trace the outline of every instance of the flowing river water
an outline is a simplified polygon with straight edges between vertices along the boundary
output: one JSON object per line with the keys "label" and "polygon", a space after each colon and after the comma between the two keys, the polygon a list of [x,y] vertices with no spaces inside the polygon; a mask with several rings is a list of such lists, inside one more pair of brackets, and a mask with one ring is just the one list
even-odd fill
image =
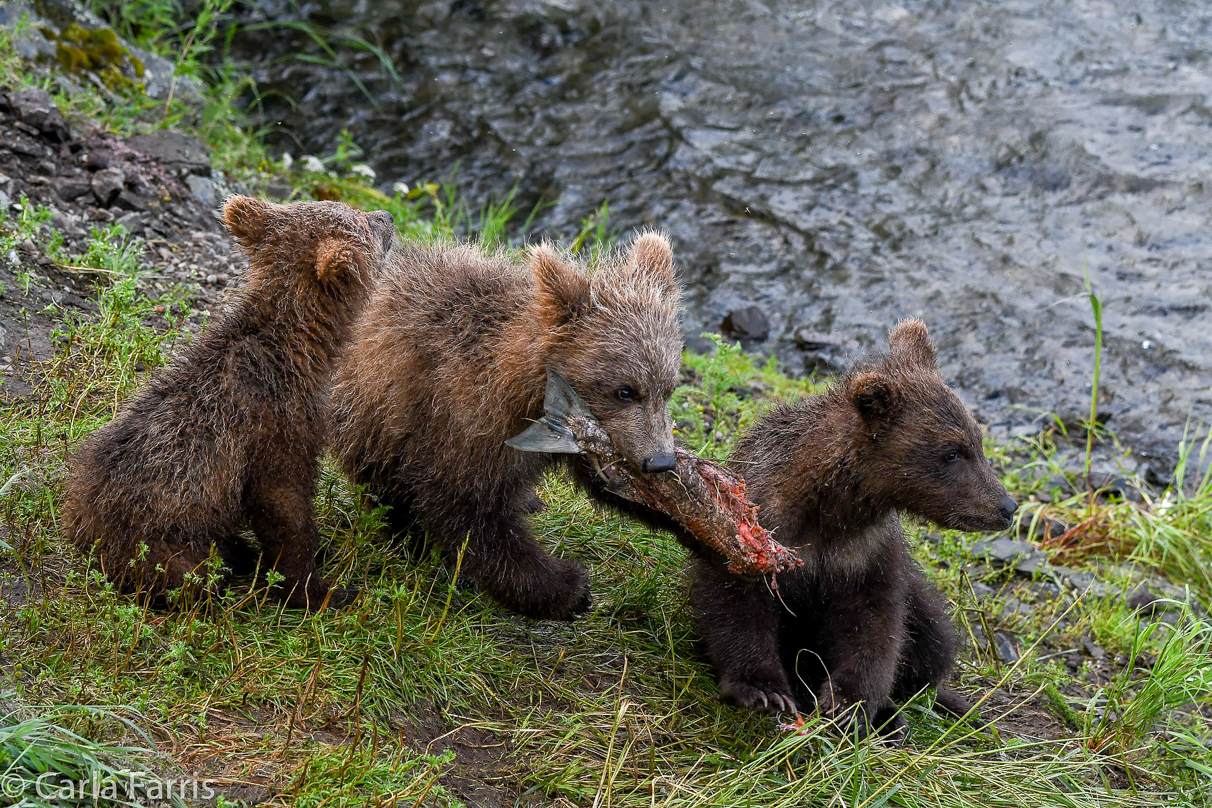
{"label": "flowing river water", "polygon": [[[457,185],[471,199],[503,198],[516,184],[521,208],[548,199],[534,232],[566,239],[606,199],[616,227],[657,226],[671,235],[687,290],[687,334],[718,329],[728,312],[753,304],[769,318],[770,337],[747,347],[778,356],[793,373],[838,365],[881,342],[898,317],[921,316],[932,330],[945,374],[997,434],[1025,432],[1045,412],[1072,423],[1088,413],[1095,333],[1085,277],[1102,301],[1105,342],[1099,416],[1139,458],[1173,455],[1186,421],[1212,421],[1212,9],[1203,3],[996,0],[915,3],[697,0],[336,2],[264,3],[243,21],[304,22],[326,30],[336,60],[300,30],[278,26],[239,34],[233,52],[252,63],[277,145],[294,153],[330,154],[341,129],[348,127],[383,184],[443,179],[457,162]],[[394,81],[373,53],[341,41],[346,32],[377,42],[400,75]]]}

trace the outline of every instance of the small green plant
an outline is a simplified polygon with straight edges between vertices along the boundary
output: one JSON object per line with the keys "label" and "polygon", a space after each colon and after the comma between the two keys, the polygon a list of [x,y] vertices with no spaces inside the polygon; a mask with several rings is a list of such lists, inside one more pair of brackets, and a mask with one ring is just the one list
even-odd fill
{"label": "small green plant", "polygon": [[[121,806],[142,804],[151,790],[161,795],[160,781],[140,759],[152,753],[148,748],[98,743],[62,725],[64,719],[107,720],[139,733],[137,726],[126,717],[105,709],[89,707],[61,707],[37,717],[19,718],[11,712],[0,718],[0,781],[3,785],[0,803],[33,808],[61,808],[67,806]],[[185,801],[175,792],[166,801],[178,808],[185,808]]]}
{"label": "small green plant", "polygon": [[[1103,337],[1102,316],[1102,303],[1093,289],[1090,278],[1089,267],[1083,251],[1084,279],[1087,296],[1094,317],[1095,331],[1095,340],[1091,392],[1090,416],[1085,426],[1087,431],[1086,440],[1085,461],[1082,478],[1089,484],[1093,446],[1096,432],[1098,428],[1097,411],[1101,364],[1101,354]],[[1094,493],[1091,486],[1090,489],[1090,509],[1094,507]]]}
{"label": "small green plant", "polygon": [[501,203],[488,202],[481,210],[476,231],[479,242],[485,249],[491,250],[500,245],[504,240],[504,232],[507,225],[513,218],[516,212],[513,202],[517,189],[516,185]]}
{"label": "small green plant", "polygon": [[576,237],[572,240],[569,251],[577,255],[587,244],[590,248],[589,262],[593,264],[611,249],[617,240],[617,232],[609,228],[609,201],[604,201],[598,209],[591,215],[582,220],[580,229]]}
{"label": "small green plant", "polygon": [[247,26],[243,29],[249,32],[295,30],[307,36],[322,54],[299,52],[293,57],[301,61],[343,71],[360,90],[366,99],[376,110],[380,109],[377,98],[366,86],[359,75],[344,64],[340,51],[362,51],[372,54],[376,59],[382,72],[398,85],[400,78],[391,57],[383,48],[352,32],[327,29],[306,20],[272,20]]}
{"label": "small green plant", "polygon": [[134,280],[148,272],[142,263],[145,250],[143,241],[134,237],[120,224],[114,224],[104,228],[93,227],[91,237],[84,253],[76,264],[77,268],[94,270],[106,274],[119,281],[126,279]]}
{"label": "small green plant", "polygon": [[176,28],[182,13],[181,4],[175,0],[124,0],[117,2],[110,0],[92,0],[89,4],[92,11],[102,17],[124,38],[160,53],[170,53],[165,40]]}
{"label": "small green plant", "polygon": [[1149,623],[1134,618],[1134,630],[1128,657],[1131,661],[1141,660],[1156,647],[1156,656],[1151,666],[1141,671],[1133,661],[1118,672],[1109,684],[1092,697],[1086,711],[1087,719],[1085,733],[1092,748],[1100,752],[1114,743],[1122,753],[1136,748],[1145,735],[1158,729],[1158,723],[1179,707],[1192,706],[1197,708],[1212,705],[1212,625],[1195,619],[1187,612],[1176,627],[1161,622]]}

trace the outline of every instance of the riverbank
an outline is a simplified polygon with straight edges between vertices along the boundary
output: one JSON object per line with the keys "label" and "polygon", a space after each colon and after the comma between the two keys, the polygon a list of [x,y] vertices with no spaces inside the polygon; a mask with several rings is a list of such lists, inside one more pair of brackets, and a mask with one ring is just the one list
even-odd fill
{"label": "riverbank", "polygon": [[[393,212],[403,238],[499,238],[510,209],[497,205],[477,217],[435,184],[388,196],[365,180],[350,142],[337,142],[317,166],[271,160],[235,117],[205,119],[186,107],[173,112],[135,87],[103,93],[84,75],[26,61],[0,29],[0,121],[8,154],[0,153],[9,199],[0,228],[0,303],[7,364],[0,403],[0,625],[0,693],[14,714],[0,723],[0,763],[27,780],[67,759],[86,772],[137,762],[170,779],[210,779],[224,801],[302,805],[717,805],[984,806],[1209,804],[1212,637],[1204,607],[1212,602],[1212,492],[1206,480],[1110,477],[1094,492],[1057,460],[1061,427],[987,449],[1026,515],[1012,536],[974,536],[911,526],[913,552],[952,603],[966,643],[954,684],[981,703],[990,729],[958,726],[933,714],[924,695],[907,707],[914,735],[902,750],[840,738],[816,715],[793,735],[772,719],[724,706],[691,631],[685,599],[684,552],[672,539],[599,511],[560,478],[549,478],[540,492],[549,506],[533,523],[545,547],[587,561],[596,596],[592,613],[570,625],[527,622],[456,586],[440,560],[381,543],[381,521],[332,468],[326,468],[319,503],[324,573],[364,589],[362,599],[342,612],[307,615],[279,609],[250,581],[200,602],[154,611],[107,588],[56,530],[59,489],[72,446],[103,423],[240,282],[243,266],[208,212],[225,188],[242,188],[283,198],[332,197]],[[724,343],[705,354],[688,353],[673,407],[680,442],[710,456],[725,457],[736,434],[771,402],[816,391],[825,379],[795,380]],[[589,254],[608,230],[587,226],[578,247]],[[4,733],[38,716],[47,719],[43,734]],[[219,103],[225,91],[201,84],[198,93]],[[156,745],[158,755],[115,748]]]}

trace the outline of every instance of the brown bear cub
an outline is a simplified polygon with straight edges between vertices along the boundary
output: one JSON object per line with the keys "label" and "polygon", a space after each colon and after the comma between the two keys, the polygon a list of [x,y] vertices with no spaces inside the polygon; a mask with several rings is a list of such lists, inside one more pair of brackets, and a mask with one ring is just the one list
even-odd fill
{"label": "brown bear cub", "polygon": [[317,608],[324,602],[347,601],[354,593],[334,588],[316,572],[317,535],[313,517],[319,454],[323,447],[327,387],[336,353],[365,302],[396,230],[389,213],[365,214],[338,202],[275,204],[235,196],[224,205],[223,222],[250,259],[246,285],[219,318],[151,381],[120,415],[85,442],[76,455],[66,488],[62,519],[66,535],[85,553],[94,552],[105,573],[124,591],[157,594],[207,580],[212,553],[227,569],[250,570],[256,555],[238,535],[248,525],[259,540],[263,566],[282,574],[282,596],[290,606]]}
{"label": "brown bear cub", "polygon": [[863,736],[875,726],[901,739],[908,727],[893,705],[928,687],[938,688],[937,706],[960,716],[970,709],[964,698],[942,685],[955,660],[957,638],[942,600],[907,553],[900,514],[913,514],[956,530],[979,531],[1007,528],[1017,507],[985,458],[978,425],[937,372],[935,352],[923,322],[906,319],[892,331],[888,356],[857,367],[826,393],[772,410],[741,440],[731,462],[746,477],[748,494],[759,507],[761,523],[783,544],[798,549],[804,567],[778,576],[776,593],[763,581],[740,578],[705,560],[696,561],[691,597],[698,629],[717,668],[723,697],[745,707],[779,713],[815,701],[823,714],[857,722],[856,731]]}
{"label": "brown bear cub", "polygon": [[524,265],[468,246],[410,246],[394,253],[338,374],[333,397],[334,423],[333,448],[347,473],[390,509],[387,517],[392,535],[406,534],[416,519],[453,565],[461,555],[460,575],[506,607],[529,617],[566,619],[590,607],[586,570],[578,563],[549,556],[531,535],[524,516],[543,506],[533,489],[544,471],[567,462],[577,479],[595,494],[593,478],[580,457],[517,451],[504,443],[542,416],[548,367],[566,379],[605,426],[621,453],[638,471],[661,472],[674,467],[672,424],[667,405],[677,383],[682,347],[677,288],[671,250],[665,238],[651,233],[639,236],[628,252],[611,256],[593,273],[545,246],[532,249]]}

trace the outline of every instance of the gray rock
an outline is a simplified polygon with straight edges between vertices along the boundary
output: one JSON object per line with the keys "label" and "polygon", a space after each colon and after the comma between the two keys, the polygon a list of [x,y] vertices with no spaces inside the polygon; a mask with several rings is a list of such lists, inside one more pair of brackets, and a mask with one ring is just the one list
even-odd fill
{"label": "gray rock", "polygon": [[1018,618],[1027,616],[1033,613],[1034,607],[1015,598],[1008,598],[1004,603],[999,614],[999,620],[1006,622]]}
{"label": "gray rock", "polygon": [[186,178],[186,182],[193,196],[200,202],[208,207],[215,207],[217,203],[215,186],[212,180],[208,177],[204,177],[191,174]]}
{"label": "gray rock", "polygon": [[12,202],[10,195],[5,190],[0,190],[0,212],[4,212],[8,210]]}
{"label": "gray rock", "polygon": [[1055,538],[1063,534],[1069,529],[1069,525],[1058,520],[1045,516],[1036,517],[1035,512],[1025,511],[1018,517],[1017,528],[1018,534],[1028,539],[1040,541],[1049,538]]}
{"label": "gray rock", "polygon": [[[0,4],[0,25],[13,30],[12,46],[21,57],[29,61],[35,61],[46,58],[53,58],[56,53],[55,46],[37,29],[41,19],[29,3],[11,1]],[[17,34],[17,29],[24,18],[29,20]]]}
{"label": "gray rock", "polygon": [[[265,192],[266,196],[273,200],[281,202],[288,200],[294,192],[294,187],[288,183],[279,181],[270,181],[265,187]],[[686,345],[689,347],[688,340]]]}
{"label": "gray rock", "polygon": [[1102,647],[1097,645],[1088,637],[1082,639],[1082,645],[1084,650],[1087,655],[1096,660],[1101,660],[1105,658],[1107,652]]}
{"label": "gray rock", "polygon": [[1021,656],[1017,646],[1016,638],[1006,632],[997,631],[994,635],[994,643],[997,655],[1002,662],[1013,663],[1019,660]]}
{"label": "gray rock", "polygon": [[154,197],[147,193],[140,193],[133,191],[128,187],[121,193],[115,201],[114,205],[123,210],[137,212],[146,211]]}
{"label": "gray rock", "polygon": [[78,96],[85,92],[83,87],[65,75],[58,75],[53,78],[59,90],[70,99],[74,99]]}
{"label": "gray rock", "polygon": [[122,170],[115,168],[107,168],[94,173],[91,180],[91,189],[99,204],[107,207],[115,201],[124,188],[125,176]]}
{"label": "gray rock", "polygon": [[721,330],[729,336],[736,339],[760,341],[766,340],[769,336],[770,328],[769,322],[761,308],[755,305],[750,305],[730,312],[723,320],[721,324]]}
{"label": "gray rock", "polygon": [[24,59],[30,62],[54,58],[56,54],[56,48],[39,30],[27,27],[11,41],[15,51]]}
{"label": "gray rock", "polygon": [[843,349],[847,347],[843,340],[830,335],[802,328],[795,331],[794,338],[798,348],[805,350],[813,351],[832,348],[837,349]]}
{"label": "gray rock", "polygon": [[83,179],[66,179],[55,183],[54,189],[59,198],[67,202],[73,201],[78,198],[88,193],[91,189],[91,183]]}
{"label": "gray rock", "polygon": [[1058,585],[1048,580],[1038,580],[1028,583],[1028,589],[1033,595],[1041,600],[1046,601],[1054,600],[1060,596],[1062,591]]}
{"label": "gray rock", "polygon": [[13,151],[28,157],[39,158],[51,157],[52,152],[48,147],[21,132],[11,132],[6,145]]}
{"label": "gray rock", "polygon": [[145,85],[145,92],[148,97],[161,101],[167,102],[170,92],[174,101],[179,101],[194,110],[200,110],[206,102],[198,84],[191,78],[184,76],[174,76],[174,64],[160,56],[128,43],[124,43],[132,55],[141,60],[145,67],[145,73],[142,79]]}
{"label": "gray rock", "polygon": [[109,168],[114,164],[114,157],[112,153],[106,150],[102,149],[100,150],[93,150],[88,153],[84,159],[84,165],[90,171],[96,171]]}
{"label": "gray rock", "polygon": [[981,582],[977,581],[971,584],[972,593],[978,601],[982,601],[994,596],[997,590]]}
{"label": "gray rock", "polygon": [[65,120],[48,93],[41,89],[32,89],[8,94],[8,101],[13,113],[20,121],[36,129],[44,136],[56,142],[62,143],[70,140],[70,133]]}
{"label": "gray rock", "polygon": [[1112,594],[1112,590],[1092,573],[1073,570],[1062,566],[1051,566],[1047,570],[1078,594],[1086,594],[1091,597],[1106,598]]}
{"label": "gray rock", "polygon": [[11,189],[12,179],[8,176],[0,172],[0,191],[7,193],[11,193]]}
{"label": "gray rock", "polygon": [[[25,58],[55,57],[55,47],[36,29],[43,27],[61,30],[71,23],[75,23],[90,31],[109,27],[107,23],[78,0],[39,0],[36,4],[9,1],[0,4],[0,25],[14,27],[28,14],[28,29],[38,34],[37,38],[30,35],[26,47],[33,55]],[[166,100],[171,87],[174,98],[194,110],[200,110],[206,101],[196,81],[186,76],[173,79],[174,63],[120,38],[120,42],[134,58],[140,59],[145,68],[143,80],[147,96],[161,101]],[[25,41],[25,37],[19,37],[17,41]]]}
{"label": "gray rock", "polygon": [[134,235],[138,235],[142,233],[143,227],[142,215],[135,212],[129,212],[117,219],[116,224],[122,225],[128,232]]}
{"label": "gray rock", "polygon": [[156,159],[180,176],[193,175],[208,176],[211,171],[208,152],[196,138],[170,130],[161,130],[150,134],[138,135],[126,139],[125,144],[135,151]]}
{"label": "gray rock", "polygon": [[1173,484],[1173,473],[1151,463],[1145,464],[1142,474],[1144,481],[1158,489],[1165,489]]}
{"label": "gray rock", "polygon": [[686,335],[684,339],[685,348],[697,354],[706,355],[714,352],[716,348],[715,343],[704,337]]}
{"label": "gray rock", "polygon": [[1047,565],[1047,555],[1031,544],[1002,537],[987,541],[973,543],[970,551],[973,558],[984,558],[997,567],[1011,566],[1020,573],[1029,575],[1042,571]]}
{"label": "gray rock", "polygon": [[1074,492],[1074,488],[1065,475],[1060,473],[1052,473],[1046,480],[1043,487],[1045,491],[1059,490],[1063,497],[1071,496]]}
{"label": "gray rock", "polygon": [[1202,603],[1187,590],[1162,579],[1151,578],[1145,583],[1139,584],[1127,597],[1127,604],[1132,608],[1148,616],[1155,616],[1165,612],[1180,614],[1186,605],[1196,617],[1205,618],[1207,613]]}

